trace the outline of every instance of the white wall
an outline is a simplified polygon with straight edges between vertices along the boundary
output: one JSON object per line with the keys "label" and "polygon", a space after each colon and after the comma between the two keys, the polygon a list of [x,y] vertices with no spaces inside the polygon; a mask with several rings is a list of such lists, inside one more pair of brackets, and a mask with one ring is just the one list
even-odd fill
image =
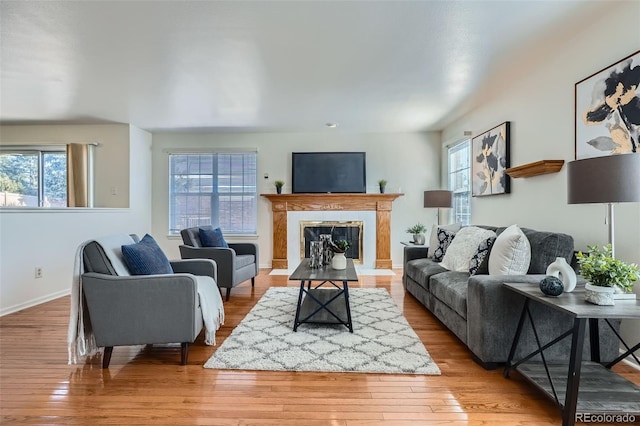
{"label": "white wall", "polygon": [[[196,148],[209,147],[214,148],[245,147],[258,148],[258,177],[259,193],[275,193],[273,182],[277,180],[285,180],[284,193],[291,192],[291,151],[365,151],[367,155],[367,192],[379,192],[377,181],[383,178],[388,180],[387,192],[402,192],[406,194],[394,201],[392,215],[392,262],[394,266],[401,267],[403,250],[400,241],[411,239],[403,230],[419,221],[430,226],[436,221],[436,211],[422,208],[422,194],[424,190],[439,188],[439,166],[440,140],[439,133],[423,133],[353,134],[327,131],[322,133],[176,133],[167,132],[153,133],[153,234],[169,256],[179,258],[178,245],[182,242],[179,237],[168,238],[168,148]],[[256,240],[260,248],[260,267],[270,267],[272,256],[272,215],[269,201],[260,196],[258,207],[258,236]],[[270,176],[267,181],[263,177],[266,172]]]}
{"label": "white wall", "polygon": [[[443,132],[443,144],[460,139],[464,130],[472,130],[475,136],[505,121],[511,121],[511,165],[516,166],[544,159],[563,159],[567,162],[574,160],[574,87],[575,83],[633,53],[640,44],[639,30],[640,2],[609,2],[609,11],[562,40],[554,40],[538,50],[527,50],[520,64],[503,71],[481,91],[482,97],[478,107],[461,119],[447,126]],[[587,244],[607,244],[607,226],[604,222],[605,207],[600,205],[567,205],[566,177],[566,164],[559,173],[529,178],[511,179],[511,194],[472,199],[472,222],[480,224],[508,225],[514,223],[541,230],[559,231],[574,235],[576,249],[586,249]],[[640,263],[640,203],[616,205],[616,255],[624,261]],[[623,325],[624,334],[634,343],[640,341],[640,322],[626,321]],[[640,295],[640,284],[634,288]]]}
{"label": "white wall", "polygon": [[[118,204],[132,205],[128,208],[68,209],[0,209],[0,316],[67,294],[70,289],[76,248],[84,241],[98,236],[121,232],[142,234],[150,231],[151,215],[150,193],[151,189],[151,133],[125,125],[71,126],[3,126],[0,130],[3,144],[53,141],[57,142],[98,141],[103,144],[98,150],[109,155],[108,164],[102,164],[100,172],[108,186],[114,184],[122,189],[115,198]],[[129,164],[130,152],[132,157],[131,178],[131,193],[134,197],[129,203]],[[36,266],[43,267],[43,278],[35,279],[34,270]]]}

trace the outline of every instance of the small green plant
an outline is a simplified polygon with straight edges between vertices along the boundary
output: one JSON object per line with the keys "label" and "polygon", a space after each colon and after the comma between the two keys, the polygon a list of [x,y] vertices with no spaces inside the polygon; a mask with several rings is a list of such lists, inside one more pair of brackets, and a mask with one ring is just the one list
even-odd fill
{"label": "small green plant", "polygon": [[383,179],[382,179],[378,181],[379,186],[383,187],[387,185],[387,180]]}
{"label": "small green plant", "polygon": [[337,241],[332,241],[330,244],[332,251],[336,252],[337,253],[343,253],[347,251],[350,247],[350,243],[346,240],[335,240]]}
{"label": "small green plant", "polygon": [[601,249],[597,246],[588,246],[589,253],[585,254],[580,251],[576,255],[580,268],[580,274],[592,284],[597,286],[608,287],[617,286],[625,292],[631,292],[633,288],[634,282],[640,279],[640,271],[637,265],[632,263],[628,264],[612,257],[611,244],[605,246]]}
{"label": "small green plant", "polygon": [[425,226],[423,224],[419,223],[417,223],[417,224],[411,227],[407,228],[406,232],[410,234],[419,234],[424,232],[427,230]]}
{"label": "small green plant", "polygon": [[277,188],[281,188],[283,187],[285,182],[281,180],[276,180],[274,183],[275,187]]}

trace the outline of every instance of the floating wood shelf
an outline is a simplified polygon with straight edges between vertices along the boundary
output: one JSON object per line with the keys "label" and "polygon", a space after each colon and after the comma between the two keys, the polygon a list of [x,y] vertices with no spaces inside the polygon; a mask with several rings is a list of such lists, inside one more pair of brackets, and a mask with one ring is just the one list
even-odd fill
{"label": "floating wood shelf", "polygon": [[560,171],[565,161],[563,160],[543,160],[534,162],[519,166],[506,169],[506,174],[513,178],[528,177],[551,173],[555,173]]}

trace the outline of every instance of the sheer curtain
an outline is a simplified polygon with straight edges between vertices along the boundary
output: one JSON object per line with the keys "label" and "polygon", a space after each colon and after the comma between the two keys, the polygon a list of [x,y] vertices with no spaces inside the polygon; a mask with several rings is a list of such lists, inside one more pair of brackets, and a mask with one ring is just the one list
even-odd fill
{"label": "sheer curtain", "polygon": [[73,143],[67,145],[67,203],[68,207],[93,207],[93,156],[94,144],[83,144]]}

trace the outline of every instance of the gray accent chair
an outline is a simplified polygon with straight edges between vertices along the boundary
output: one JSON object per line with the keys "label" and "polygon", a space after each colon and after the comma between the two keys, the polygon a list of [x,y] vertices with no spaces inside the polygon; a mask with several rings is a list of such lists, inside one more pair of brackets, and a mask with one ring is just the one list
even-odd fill
{"label": "gray accent chair", "polygon": [[208,259],[170,261],[174,274],[119,276],[100,245],[96,242],[90,242],[83,249],[84,272],[82,276],[82,285],[84,296],[97,346],[104,348],[102,367],[108,368],[114,346],[123,346],[151,344],[181,343],[181,365],[187,365],[189,343],[194,343],[204,326],[197,288],[198,280],[208,276],[216,280],[216,263]]}
{"label": "gray accent chair", "polygon": [[219,288],[226,288],[225,300],[229,300],[231,289],[247,280],[251,280],[252,288],[255,284],[255,278],[259,272],[258,261],[259,263],[259,256],[258,245],[254,243],[228,243],[229,248],[217,247],[204,247],[200,239],[199,232],[199,228],[208,229],[213,229],[211,225],[207,226],[192,227],[181,230],[181,234],[184,244],[179,246],[180,252],[182,259],[210,259],[216,262],[218,269],[218,276],[217,283]]}

